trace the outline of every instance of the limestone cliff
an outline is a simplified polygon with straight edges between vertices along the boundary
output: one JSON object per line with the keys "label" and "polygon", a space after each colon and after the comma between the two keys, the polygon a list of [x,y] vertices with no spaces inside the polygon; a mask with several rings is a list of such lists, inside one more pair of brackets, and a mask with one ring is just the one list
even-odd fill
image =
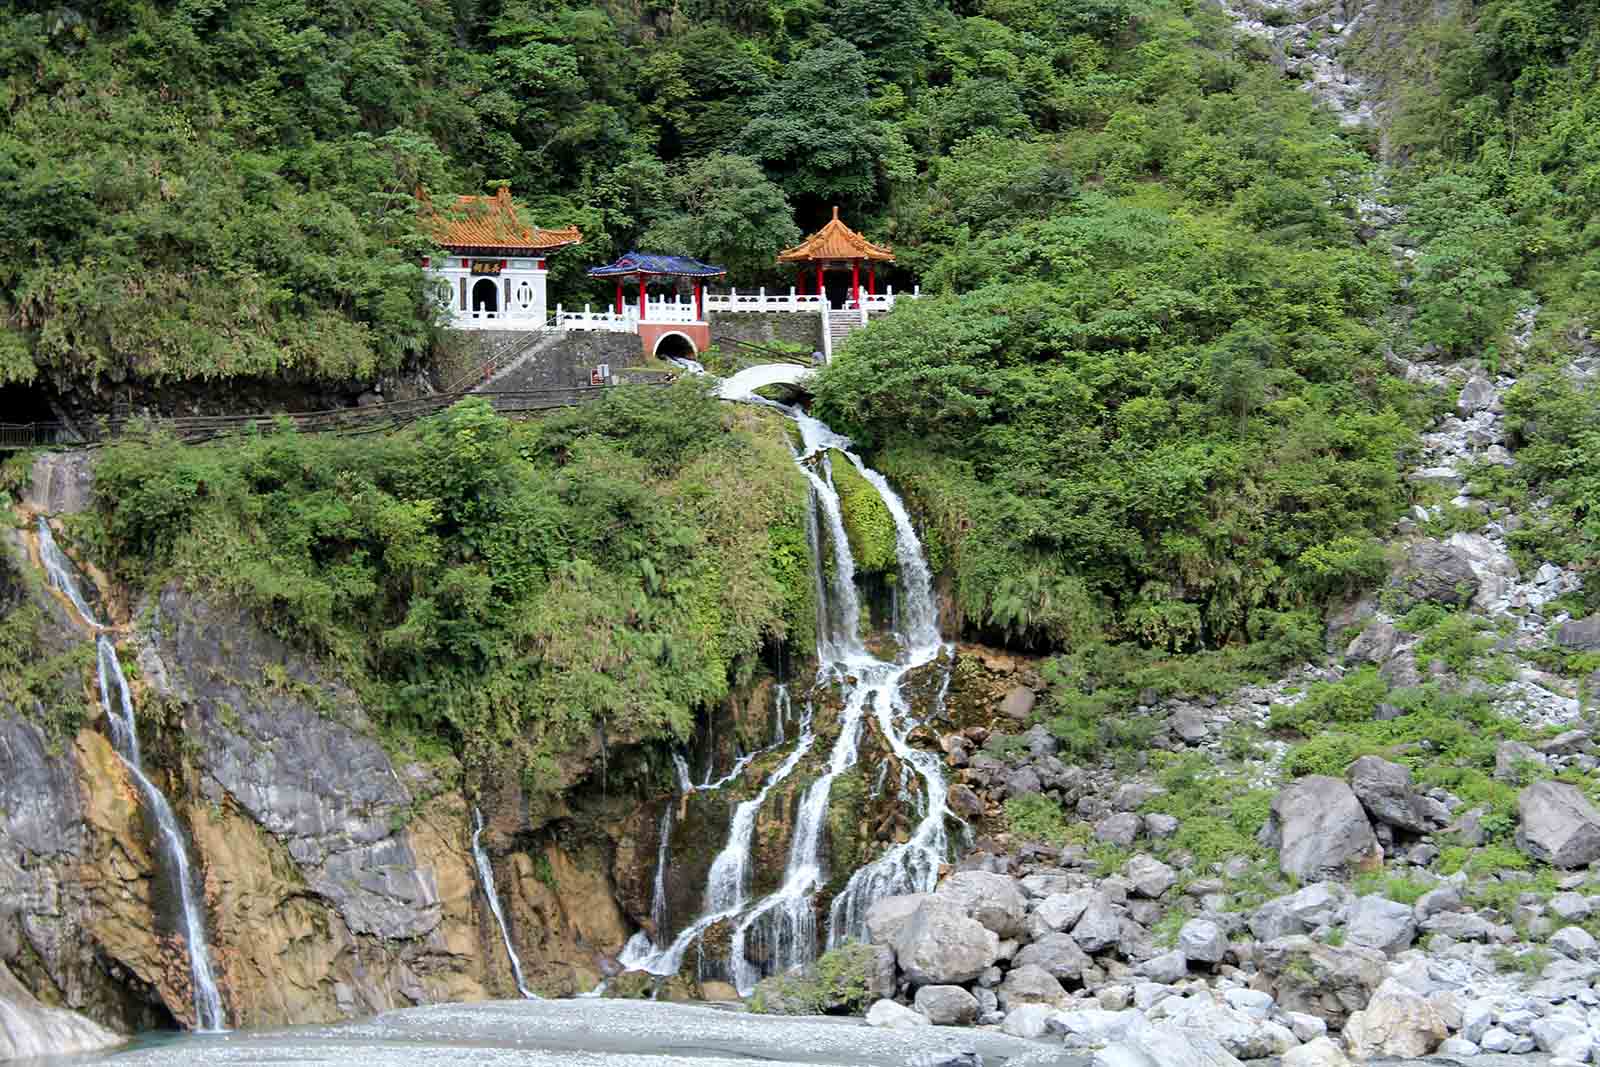
{"label": "limestone cliff", "polygon": [[[477,880],[470,851],[471,806],[463,791],[464,769],[449,761],[422,764],[386,750],[357,697],[330,671],[261,629],[244,612],[170,585],[137,606],[115,638],[135,691],[146,770],[169,797],[191,840],[229,1023],[236,1026],[325,1021],[421,1003],[515,995],[506,957]],[[68,662],[53,703],[0,699],[0,957],[45,1005],[69,1006],[125,1032],[190,1021],[188,971],[136,792],[104,729],[89,655]],[[490,826],[485,836],[518,948],[534,988],[556,995],[591,988],[631,930],[613,884],[614,856],[631,854],[627,833],[639,805],[623,795],[589,801],[588,779],[600,766],[598,745],[593,766],[574,758],[571,805],[533,812],[515,783],[495,783],[483,802]],[[37,575],[28,537],[11,536],[0,578],[0,599],[32,612],[34,654],[45,658],[92,646],[91,635]],[[609,755],[613,779],[634,755],[614,740]]]}

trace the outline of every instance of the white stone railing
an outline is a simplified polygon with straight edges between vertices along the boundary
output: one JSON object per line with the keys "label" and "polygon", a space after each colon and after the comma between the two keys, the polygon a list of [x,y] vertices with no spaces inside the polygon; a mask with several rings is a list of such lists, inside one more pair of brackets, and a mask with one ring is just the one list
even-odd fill
{"label": "white stone railing", "polygon": [[[581,312],[567,310],[558,304],[554,319],[557,329],[566,329],[617,332],[636,332],[639,324],[639,311],[637,303],[624,303],[620,315],[611,304],[604,306],[603,310],[594,310],[592,305],[586,304]],[[650,298],[647,303],[645,322],[650,323],[692,324],[700,322],[692,298]]]}
{"label": "white stone railing", "polygon": [[[800,294],[792,287],[786,292],[770,292],[764,287],[757,290],[740,292],[736,287],[725,293],[706,291],[704,299],[706,312],[759,312],[818,313],[825,301],[823,297],[815,294]],[[861,305],[868,311],[891,311],[898,297],[891,286],[883,293],[869,295],[862,293]],[[901,294],[901,298],[920,299],[919,285],[909,294]]]}
{"label": "white stone railing", "polygon": [[824,299],[820,296],[799,294],[792,288],[786,293],[781,292],[769,293],[764,287],[754,291],[740,292],[735,288],[726,293],[705,292],[705,308],[708,313],[713,311],[732,312],[802,312],[817,313]]}
{"label": "white stone railing", "polygon": [[610,332],[637,332],[636,309],[625,305],[623,314],[619,315],[613,310],[593,311],[590,305],[585,305],[582,312],[568,311],[558,304],[555,316],[556,329]]}
{"label": "white stone railing", "polygon": [[468,311],[450,309],[450,325],[457,329],[507,330],[528,331],[549,328],[542,315],[534,310],[514,308],[510,310],[491,311],[482,309]]}

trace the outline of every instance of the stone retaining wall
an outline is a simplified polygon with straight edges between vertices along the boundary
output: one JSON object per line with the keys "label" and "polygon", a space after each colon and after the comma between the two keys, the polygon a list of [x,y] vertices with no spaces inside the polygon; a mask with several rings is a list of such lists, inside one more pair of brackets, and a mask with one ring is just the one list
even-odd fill
{"label": "stone retaining wall", "polygon": [[708,316],[713,344],[727,340],[758,344],[770,344],[775,340],[804,346],[809,350],[819,350],[822,346],[820,315],[773,312],[711,312]]}

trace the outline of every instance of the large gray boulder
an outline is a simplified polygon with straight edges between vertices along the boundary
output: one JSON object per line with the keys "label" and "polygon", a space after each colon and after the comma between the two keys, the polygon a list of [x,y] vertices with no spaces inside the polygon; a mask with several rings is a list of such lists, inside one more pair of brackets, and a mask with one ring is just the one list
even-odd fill
{"label": "large gray boulder", "polygon": [[996,992],[1001,1010],[1009,1013],[1022,1005],[1043,1003],[1058,1006],[1065,998],[1065,991],[1056,978],[1037,965],[1025,965],[1011,968]]}
{"label": "large gray boulder", "polygon": [[1242,1067],[1241,1062],[1213,1037],[1167,1025],[1141,1027],[1123,1039],[1096,1052],[1090,1067]]}
{"label": "large gray boulder", "polygon": [[1346,943],[1354,946],[1368,948],[1392,954],[1410,947],[1416,936],[1417,928],[1412,907],[1377,895],[1359,897],[1352,906],[1347,924]]}
{"label": "large gray boulder", "polygon": [[74,1055],[95,1052],[122,1044],[126,1039],[72,1011],[43,1006],[0,962],[0,1061]]}
{"label": "large gray boulder", "polygon": [[1256,910],[1247,921],[1255,940],[1266,941],[1309,932],[1334,921],[1346,898],[1345,890],[1335,882],[1321,882],[1302,888],[1294,893],[1268,901]]}
{"label": "large gray boulder", "polygon": [[1177,874],[1170,866],[1146,854],[1142,853],[1131,858],[1125,866],[1124,872],[1133,892],[1139,896],[1152,900],[1158,899],[1177,882]]}
{"label": "large gray boulder", "polygon": [[900,929],[894,945],[899,966],[914,985],[962,984],[976,978],[999,958],[999,939],[995,933],[967,915],[956,903],[936,895],[922,901]]}
{"label": "large gray boulder", "polygon": [[1060,1037],[1067,1048],[1089,1048],[1124,1040],[1136,1033],[1150,1029],[1150,1021],[1138,1010],[1112,1010],[1097,1008],[1075,1008],[1054,1013],[1049,1020],[1049,1033]]}
{"label": "large gray boulder", "polygon": [[1281,1067],[1350,1067],[1350,1062],[1339,1045],[1326,1036],[1319,1036],[1306,1043],[1285,1053],[1281,1059]]}
{"label": "large gray boulder", "polygon": [[1125,848],[1133,844],[1142,828],[1142,819],[1136,814],[1125,811],[1111,814],[1099,820],[1094,824],[1093,831],[1096,840]]}
{"label": "large gray boulder", "polygon": [[1069,928],[1077,922],[1094,898],[1096,890],[1086,888],[1064,893],[1052,893],[1036,905],[1032,918],[1049,930],[1060,931]]}
{"label": "large gray boulder", "polygon": [[1085,969],[1092,965],[1092,960],[1069,934],[1055,931],[1021,948],[1012,959],[1012,967],[1035,966],[1041,968],[1059,981],[1079,982]]}
{"label": "large gray boulder", "polygon": [[1563,782],[1543,781],[1527,787],[1519,794],[1518,805],[1521,824],[1516,836],[1517,845],[1534,859],[1559,867],[1570,868],[1584,866],[1600,858],[1600,813],[1575,786]]}
{"label": "large gray boulder", "polygon": [[1375,617],[1349,644],[1344,653],[1345,664],[1353,666],[1365,663],[1381,665],[1392,656],[1400,640],[1400,633],[1390,620]]}
{"label": "large gray boulder", "polygon": [[1264,844],[1279,849],[1280,868],[1287,874],[1306,882],[1342,877],[1354,871],[1369,869],[1382,862],[1382,853],[1362,805],[1345,781],[1325,776],[1309,776],[1286,785],[1272,801],[1269,818],[1260,835]]}
{"label": "large gray boulder", "polygon": [[1121,918],[1115,907],[1104,892],[1097,891],[1071,931],[1073,939],[1086,953],[1097,954],[1118,944],[1122,936]]}
{"label": "large gray boulder", "polygon": [[1029,1039],[1037,1039],[1045,1034],[1056,1009],[1048,1004],[1039,1003],[1024,1005],[1006,1015],[1001,1025],[1002,1032],[1014,1037]]}
{"label": "large gray boulder", "polygon": [[1493,407],[1499,397],[1493,383],[1480,376],[1472,376],[1462,389],[1457,399],[1457,409],[1461,416],[1465,417]]}
{"label": "large gray boulder", "polygon": [[1570,620],[1562,624],[1557,633],[1556,638],[1559,644],[1568,649],[1581,652],[1600,651],[1600,614],[1596,614],[1580,620]]}
{"label": "large gray boulder", "polygon": [[939,888],[936,895],[953,902],[966,914],[1003,939],[1016,938],[1024,932],[1027,915],[1027,897],[1015,881],[1008,877],[984,871],[972,870],[953,874]]}
{"label": "large gray boulder", "polygon": [[1341,1027],[1350,1014],[1365,1007],[1386,976],[1387,958],[1379,951],[1347,945],[1338,947],[1325,945],[1302,934],[1266,942],[1257,946],[1256,953],[1260,982],[1274,997],[1282,1011],[1303,1013],[1318,1017],[1333,1028]]}
{"label": "large gray boulder", "polygon": [[1448,822],[1449,814],[1439,803],[1414,792],[1409,768],[1374,756],[1364,756],[1352,763],[1347,772],[1347,779],[1353,792],[1373,820],[1413,833],[1427,833],[1440,828]]}
{"label": "large gray boulder", "polygon": [[1355,1059],[1362,1060],[1383,1057],[1414,1059],[1430,1055],[1449,1036],[1445,1024],[1429,1000],[1391,979],[1383,983],[1363,1010],[1353,1013],[1346,1022],[1343,1033],[1348,1048]]}
{"label": "large gray boulder", "polygon": [[1570,959],[1577,960],[1593,959],[1600,951],[1600,943],[1581,926],[1567,926],[1557,931],[1550,938],[1548,944],[1553,950]]}
{"label": "large gray boulder", "polygon": [[1232,1054],[1244,1060],[1252,1060],[1279,1055],[1284,1049],[1299,1043],[1290,1031],[1219,1001],[1211,994],[1202,992],[1184,999],[1167,1001],[1163,1005],[1170,1023],[1186,1034],[1202,1034],[1215,1039]]}
{"label": "large gray boulder", "polygon": [[1000,712],[1007,717],[1020,722],[1028,720],[1036,701],[1036,694],[1029,688],[1018,686],[1007,692],[1000,705]]}
{"label": "large gray boulder", "polygon": [[978,1001],[971,993],[959,986],[949,985],[931,985],[919,988],[914,999],[914,1009],[936,1025],[967,1025],[975,1021],[978,1014]]}
{"label": "large gray boulder", "polygon": [[1422,540],[1413,545],[1402,567],[1390,584],[1415,600],[1435,602],[1446,605],[1462,605],[1472,602],[1481,582],[1472,566],[1470,554],[1463,549],[1434,540]]}
{"label": "large gray boulder", "polygon": [[1032,767],[1024,766],[1010,771],[1004,778],[1005,793],[1008,798],[1037,794],[1042,790],[1043,785],[1037,772]]}
{"label": "large gray boulder", "polygon": [[1188,977],[1188,959],[1181,950],[1174,950],[1146,959],[1135,968],[1135,973],[1143,976],[1152,982],[1165,985],[1173,985]]}
{"label": "large gray boulder", "polygon": [[1197,918],[1186,921],[1179,932],[1178,949],[1189,961],[1201,963],[1214,964],[1221,962],[1226,953],[1228,945],[1227,938],[1219,925],[1209,919]]}
{"label": "large gray boulder", "polygon": [[930,1025],[930,1020],[922,1014],[888,999],[881,999],[871,1005],[864,1019],[869,1026],[891,1029],[912,1029]]}
{"label": "large gray boulder", "polygon": [[893,946],[904,924],[930,894],[906,894],[882,898],[870,906],[865,917],[870,944]]}

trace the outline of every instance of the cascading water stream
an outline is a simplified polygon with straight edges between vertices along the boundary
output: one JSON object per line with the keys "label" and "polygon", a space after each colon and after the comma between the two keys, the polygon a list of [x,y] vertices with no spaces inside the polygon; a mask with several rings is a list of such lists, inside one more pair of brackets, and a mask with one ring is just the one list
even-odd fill
{"label": "cascading water stream", "polygon": [[669,920],[666,886],[666,876],[670,852],[670,842],[676,805],[669,803],[664,806],[661,822],[658,828],[658,849],[656,870],[652,894],[651,915],[652,923],[658,936],[667,929]]}
{"label": "cascading water stream", "polygon": [[491,863],[481,844],[481,836],[484,829],[484,823],[479,808],[473,807],[474,828],[471,838],[471,849],[481,885],[498,928],[509,959],[516,987],[520,995],[527,999],[540,999],[526,987],[520,958],[514,947],[498,894]]}
{"label": "cascading water stream", "polygon": [[[189,953],[195,1030],[215,1033],[226,1028],[226,1018],[212,967],[202,912],[183,835],[175,815],[167,799],[143,772],[132,697],[115,648],[108,636],[101,634],[97,639],[97,666],[102,705],[110,726],[114,747],[134,780],[157,831],[156,843],[170,864],[179,899],[184,936]],[[112,698],[113,686],[117,695],[115,705]]]}
{"label": "cascading water stream", "polygon": [[693,784],[688,764],[682,753],[675,751],[672,755],[680,793],[687,794],[695,791],[697,787]]}
{"label": "cascading water stream", "polygon": [[[629,941],[619,961],[624,967],[663,976],[677,973],[687,952],[709,926],[738,914],[744,907],[747,888],[749,856],[756,815],[771,790],[789,776],[814,744],[811,710],[808,705],[796,745],[784,762],[769,776],[756,796],[737,805],[727,842],[712,862],[701,916],[663,949],[637,937]],[[664,852],[658,859],[658,879],[666,859]]]}
{"label": "cascading water stream", "polygon": [[45,570],[50,585],[66,596],[84,622],[98,629],[104,626],[95,617],[81,595],[74,578],[72,566],[58,546],[45,517],[41,515],[37,521],[37,534],[40,558]]}
{"label": "cascading water stream", "polygon": [[[182,829],[167,799],[143,771],[133,701],[116,649],[109,637],[101,632],[96,639],[97,672],[102,707],[106,714],[114,747],[135,783],[155,829],[155,843],[160,855],[165,857],[178,897],[183,934],[189,957],[195,1030],[218,1033],[226,1028],[225,1013],[212,966],[203,913]],[[37,525],[39,552],[50,584],[67,598],[85,624],[100,631],[106,627],[93,616],[78,586],[72,566],[58,546],[46,519],[40,516]]]}
{"label": "cascading water stream", "polygon": [[[812,555],[817,604],[818,685],[839,685],[845,698],[840,727],[823,774],[809,785],[801,798],[781,886],[751,906],[747,900],[751,839],[758,814],[771,789],[790,774],[812,744],[812,700],[807,700],[799,743],[754,797],[735,806],[725,846],[710,866],[702,914],[662,948],[640,932],[627,944],[620,963],[658,975],[677,974],[690,947],[715,923],[736,919],[730,945],[730,976],[741,995],[748,995],[763,974],[782,972],[814,961],[818,948],[815,896],[825,882],[823,835],[834,779],[856,766],[869,716],[901,765],[901,796],[914,773],[926,794],[915,799],[920,822],[911,838],[853,874],[829,916],[828,944],[863,935],[864,911],[884,895],[932,890],[949,849],[945,784],[938,757],[913,748],[906,739],[917,723],[899,687],[908,673],[935,660],[943,650],[930,571],[904,503],[883,477],[850,451],[852,443],[801,411],[747,396],[747,401],[780,409],[797,423],[805,449],[795,459],[811,485],[813,506],[807,510],[807,536]],[[860,635],[862,609],[839,496],[834,486],[830,451],[840,452],[878,493],[895,522],[898,577],[892,622],[901,650],[891,662],[867,650]],[[781,686],[772,748],[783,744],[788,689]],[[733,780],[759,752],[743,758],[717,785]],[[675,755],[681,783],[687,782],[687,764]],[[949,679],[947,671],[938,695],[941,714]],[[658,856],[658,883],[668,857]]]}

